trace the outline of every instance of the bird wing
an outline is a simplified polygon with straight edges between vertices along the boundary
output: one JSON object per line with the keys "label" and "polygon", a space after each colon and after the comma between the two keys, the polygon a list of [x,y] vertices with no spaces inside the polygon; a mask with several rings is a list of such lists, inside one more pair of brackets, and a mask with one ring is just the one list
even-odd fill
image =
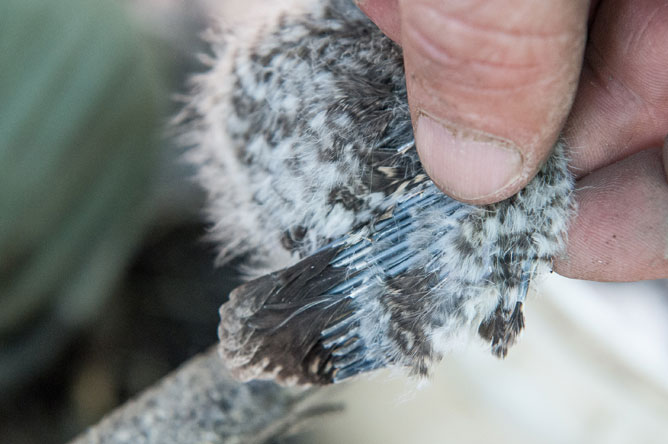
{"label": "bird wing", "polygon": [[[374,223],[324,247],[293,266],[246,283],[233,291],[228,302],[222,306],[219,332],[221,353],[234,373],[241,379],[272,378],[287,384],[319,384],[335,382],[391,363],[392,358],[382,351],[385,334],[380,324],[376,333],[364,332],[361,325],[374,316],[366,312],[374,303],[367,298],[382,299],[384,293],[393,292],[393,283],[406,285],[404,273],[415,264],[416,253],[407,240],[420,211],[445,199],[450,199],[453,210],[461,204],[446,197],[426,178],[417,177],[403,187],[414,187]],[[412,304],[420,304],[420,288],[412,287],[410,291]],[[413,306],[414,313],[422,311],[421,307]],[[426,344],[413,344],[417,348]],[[425,287],[426,281],[419,283]]]}

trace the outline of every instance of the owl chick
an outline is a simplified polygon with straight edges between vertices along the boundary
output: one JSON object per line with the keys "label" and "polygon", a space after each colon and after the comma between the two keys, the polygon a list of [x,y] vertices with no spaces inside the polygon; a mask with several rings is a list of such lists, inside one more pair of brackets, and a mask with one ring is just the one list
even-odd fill
{"label": "owl chick", "polygon": [[194,91],[184,113],[188,121],[185,136],[191,160],[199,166],[198,177],[208,192],[208,215],[212,223],[211,237],[219,243],[221,262],[240,255],[248,257],[248,272],[258,275],[278,269],[236,288],[221,309],[220,351],[228,367],[239,379],[272,378],[284,384],[329,384],[382,367],[403,367],[421,376],[452,347],[477,334],[489,343],[493,354],[503,358],[525,324],[522,309],[532,276],[550,265],[552,257],[560,252],[572,207],[573,182],[560,142],[533,181],[515,196],[494,205],[476,206],[461,203],[441,193],[425,173],[415,150],[400,47],[383,35],[356,7],[344,0],[324,0],[310,6],[308,11],[286,15],[252,35],[240,38],[232,32],[210,34],[213,51],[209,70],[194,79]]}

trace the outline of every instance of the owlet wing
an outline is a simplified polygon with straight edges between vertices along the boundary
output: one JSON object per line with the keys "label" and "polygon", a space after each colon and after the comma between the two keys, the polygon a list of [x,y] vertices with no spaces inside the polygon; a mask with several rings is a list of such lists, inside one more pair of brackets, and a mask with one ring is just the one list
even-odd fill
{"label": "owlet wing", "polygon": [[[410,188],[381,218],[351,234],[330,244],[291,267],[252,281],[236,289],[221,309],[220,339],[222,355],[241,379],[272,377],[284,383],[317,384],[336,382],[359,373],[390,365],[396,361],[412,366],[417,371],[426,371],[426,364],[433,354],[428,337],[429,324],[420,325],[422,316],[428,314],[439,301],[431,300],[430,289],[439,282],[439,270],[434,261],[423,263],[424,255],[413,249],[409,237],[416,231],[416,221],[423,211],[433,206],[439,206],[448,218],[464,205],[446,197],[422,174],[402,184],[404,188]],[[393,350],[399,346],[405,357]],[[438,257],[434,248],[428,254]],[[446,225],[439,230],[449,230]],[[396,310],[400,304],[404,310]]]}
{"label": "owlet wing", "polygon": [[[402,196],[394,200],[387,211],[376,220],[343,238],[323,247],[294,266],[247,283],[233,292],[228,303],[221,308],[220,349],[227,363],[240,379],[273,378],[285,384],[321,384],[341,381],[354,375],[387,366],[403,366],[418,374],[426,374],[431,362],[440,358],[452,343],[475,331],[491,344],[493,354],[504,357],[524,325],[522,308],[534,268],[543,262],[520,237],[526,233],[515,234],[515,240],[485,234],[482,224],[520,218],[523,194],[499,205],[482,208],[466,205],[443,195],[423,173],[397,187]],[[544,168],[528,191],[543,190],[540,182],[557,173],[552,171],[559,162],[556,156]]]}

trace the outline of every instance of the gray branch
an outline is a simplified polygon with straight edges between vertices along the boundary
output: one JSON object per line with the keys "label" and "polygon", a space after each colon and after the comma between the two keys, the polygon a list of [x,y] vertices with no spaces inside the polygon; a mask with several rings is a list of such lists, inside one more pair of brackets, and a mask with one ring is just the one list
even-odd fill
{"label": "gray branch", "polygon": [[263,443],[291,433],[308,419],[314,416],[338,410],[341,406],[329,405],[313,405],[308,399],[311,391],[288,389],[270,382],[258,381],[243,384],[234,380],[224,368],[214,348],[192,359],[135,399],[120,407],[69,444],[86,444],[99,443],[110,444],[131,443],[135,444],[150,443],[170,444],[213,443]]}

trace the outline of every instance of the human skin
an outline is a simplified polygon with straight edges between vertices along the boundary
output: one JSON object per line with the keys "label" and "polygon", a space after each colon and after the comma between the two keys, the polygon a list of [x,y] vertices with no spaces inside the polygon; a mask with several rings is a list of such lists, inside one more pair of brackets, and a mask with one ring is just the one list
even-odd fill
{"label": "human skin", "polygon": [[554,270],[567,277],[606,281],[628,281],[668,277],[668,145],[663,142],[668,130],[668,20],[668,0],[551,0],[500,0],[493,2],[462,0],[361,0],[357,4],[388,36],[403,46],[409,97],[418,151],[428,173],[443,192],[466,202],[484,204],[499,201],[517,192],[533,177],[561,132],[569,146],[572,171],[577,179],[575,196],[579,210],[570,227],[566,253],[555,261]]}

